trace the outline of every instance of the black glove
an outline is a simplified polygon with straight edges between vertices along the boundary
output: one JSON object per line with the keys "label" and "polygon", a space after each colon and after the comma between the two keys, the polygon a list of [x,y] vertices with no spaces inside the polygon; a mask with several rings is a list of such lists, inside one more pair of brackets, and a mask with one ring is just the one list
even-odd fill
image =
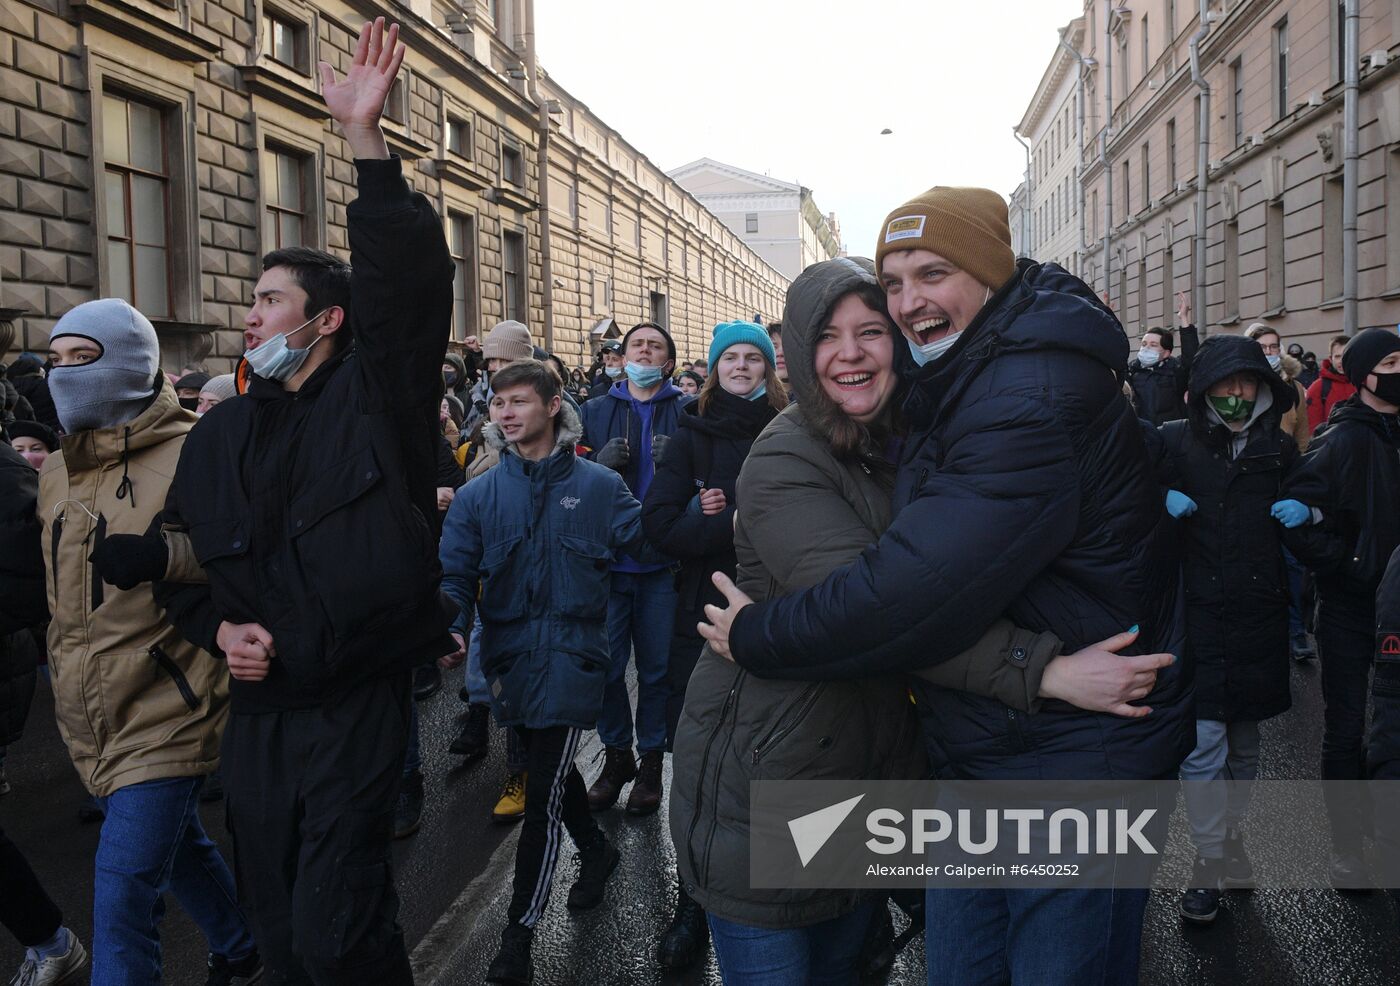
{"label": "black glove", "polygon": [[659,467],[663,458],[667,444],[670,440],[669,436],[654,433],[651,444],[651,455],[653,462],[653,468]]}
{"label": "black glove", "polygon": [[161,535],[111,534],[95,547],[89,558],[103,581],[122,590],[130,590],[142,583],[156,581],[164,577],[168,564],[168,549]]}
{"label": "black glove", "polygon": [[607,442],[596,454],[595,459],[598,463],[622,473],[630,462],[630,452],[625,438],[615,437]]}

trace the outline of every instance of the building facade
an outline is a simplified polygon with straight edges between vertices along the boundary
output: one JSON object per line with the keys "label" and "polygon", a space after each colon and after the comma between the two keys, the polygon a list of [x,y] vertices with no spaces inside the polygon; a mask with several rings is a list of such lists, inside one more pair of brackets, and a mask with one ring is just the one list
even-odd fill
{"label": "building facade", "polygon": [[798,184],[761,175],[703,157],[668,173],[756,252],[791,281],[809,265],[844,255],[836,213],[823,214],[814,202],[812,191]]}
{"label": "building facade", "polygon": [[[1190,43],[1199,26],[1197,3],[1143,0],[1129,5],[1086,3],[1081,51],[1093,61],[1086,74],[1088,155],[1084,175],[1089,227],[1083,274],[1112,305],[1130,334],[1172,323],[1177,291],[1190,291],[1198,270],[1204,281],[1205,309],[1192,314],[1205,331],[1239,332],[1261,318],[1321,355],[1327,338],[1344,330],[1343,216],[1344,78],[1344,0],[1220,0],[1212,4],[1199,61],[1211,96],[1206,124],[1190,64]],[[1400,5],[1389,0],[1359,0],[1358,327],[1395,324],[1400,318],[1400,17]],[[1197,248],[1198,134],[1207,134],[1205,250]],[[1097,151],[1107,126],[1106,155]]]}
{"label": "building facade", "polygon": [[[438,205],[457,268],[453,340],[482,333],[501,318],[518,318],[571,365],[586,363],[600,336],[652,316],[674,328],[683,352],[702,353],[713,320],[780,314],[787,281],[651,163],[541,73],[527,72],[529,0],[415,0],[390,6],[359,0],[17,0],[0,6],[0,356],[44,347],[53,321],[82,300],[126,296],[157,325],[167,368],[199,360],[226,367],[243,351],[240,327],[266,251],[299,243],[348,256],[344,207],[355,196],[353,166],[319,99],[314,65],[323,60],[344,72],[361,22],[385,12],[399,21],[410,52],[386,106],[385,129],[391,149],[403,157],[409,182]],[[561,176],[562,190],[550,198],[540,175]]]}

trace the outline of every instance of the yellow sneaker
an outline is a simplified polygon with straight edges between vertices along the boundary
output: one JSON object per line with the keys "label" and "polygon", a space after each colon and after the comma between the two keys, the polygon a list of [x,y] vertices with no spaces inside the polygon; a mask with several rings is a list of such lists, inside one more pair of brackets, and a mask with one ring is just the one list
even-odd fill
{"label": "yellow sneaker", "polygon": [[525,787],[527,772],[512,775],[507,779],[500,797],[492,813],[493,820],[497,822],[513,822],[522,818],[525,810]]}

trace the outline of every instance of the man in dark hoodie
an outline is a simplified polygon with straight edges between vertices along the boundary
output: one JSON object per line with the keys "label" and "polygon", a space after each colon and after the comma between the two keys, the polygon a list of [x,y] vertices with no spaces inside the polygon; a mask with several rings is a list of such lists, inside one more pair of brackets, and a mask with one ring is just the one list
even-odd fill
{"label": "man in dark hoodie", "polygon": [[18,358],[9,367],[6,375],[21,397],[28,401],[34,418],[53,430],[61,433],[62,427],[44,373],[43,364],[33,355],[27,354]]}
{"label": "man in dark hoodie", "polygon": [[[1120,325],[1087,285],[1058,266],[1013,258],[1005,200],[991,190],[938,187],[893,211],[882,228],[876,263],[891,314],[918,365],[903,410],[907,427],[894,500],[898,514],[878,543],[812,589],[755,605],[726,582],[729,610],[708,607],[710,644],[758,676],[821,680],[863,677],[936,665],[971,645],[1002,614],[1028,629],[1054,632],[1072,650],[1138,625],[1136,652],[1184,652],[1184,630],[1174,536],[1144,444],[1142,428],[1121,389],[1128,345]],[[913,688],[932,759],[942,775],[964,779],[1171,779],[1194,744],[1190,678],[1179,664],[1159,671],[1143,718],[1123,719],[1048,702],[1033,720],[999,702],[914,681]],[[1104,982],[1135,982],[1147,890],[1006,890],[931,891],[926,898],[930,979],[957,983],[979,981],[987,963],[1009,970],[1014,981],[1071,984],[1094,968]]]}
{"label": "man in dark hoodie", "polygon": [[1185,395],[1190,367],[1197,344],[1198,332],[1190,323],[1190,305],[1184,292],[1178,295],[1178,314],[1181,354],[1175,356],[1176,338],[1170,329],[1150,329],[1143,334],[1137,354],[1128,364],[1127,377],[1139,415],[1157,425],[1186,417]]}
{"label": "man in dark hoodie", "polygon": [[[604,768],[587,793],[592,810],[603,810],[615,804],[624,785],[635,779],[626,809],[632,814],[649,814],[659,807],[662,791],[662,762],[667,740],[668,661],[677,596],[669,566],[623,555],[614,565],[608,605],[608,623],[611,665],[598,732],[606,748]],[[581,410],[585,444],[594,460],[621,473],[633,497],[644,501],[666,442],[678,427],[681,393],[669,382],[678,356],[671,336],[657,323],[643,321],[623,336],[624,376],[605,395],[588,400]],[[641,763],[633,759],[634,726],[626,679],[629,656],[634,655],[639,685],[634,732]]]}
{"label": "man in dark hoodie", "polygon": [[[1316,632],[1321,669],[1324,709],[1321,775],[1324,781],[1362,779],[1366,760],[1364,733],[1369,678],[1375,649],[1376,593],[1389,558],[1400,542],[1400,513],[1394,505],[1400,478],[1400,337],[1393,331],[1373,327],[1357,335],[1346,345],[1342,362],[1356,394],[1334,408],[1286,488],[1286,495],[1313,509],[1298,514],[1299,526],[1285,537],[1291,551],[1316,574],[1318,601]],[[1369,883],[1362,852],[1362,835],[1368,826],[1369,806],[1327,788],[1333,847],[1332,880],[1336,887],[1353,888]]]}
{"label": "man in dark hoodie", "polygon": [[[1258,774],[1259,722],[1289,709],[1288,575],[1282,546],[1279,516],[1296,518],[1300,507],[1278,504],[1281,486],[1299,459],[1296,443],[1281,427],[1281,418],[1296,405],[1297,390],[1272,369],[1258,343],[1243,336],[1216,336],[1202,344],[1190,369],[1187,419],[1161,427],[1165,453],[1162,474],[1184,534],[1188,658],[1196,674],[1196,748],[1181,766],[1182,780],[1197,782],[1252,781]],[[1227,786],[1222,783],[1192,783],[1183,788],[1197,857],[1190,885],[1178,904],[1182,918],[1199,924],[1214,921],[1223,886],[1248,886],[1253,876],[1241,833],[1249,785]]]}

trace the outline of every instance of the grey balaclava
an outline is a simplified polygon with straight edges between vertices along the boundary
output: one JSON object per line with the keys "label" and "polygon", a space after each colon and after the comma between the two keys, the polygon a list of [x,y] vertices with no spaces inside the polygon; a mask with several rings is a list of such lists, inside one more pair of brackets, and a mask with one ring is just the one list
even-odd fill
{"label": "grey balaclava", "polygon": [[102,349],[101,356],[87,364],[55,367],[50,371],[47,382],[61,422],[68,433],[114,427],[131,421],[143,411],[155,390],[159,361],[159,343],[155,330],[147,318],[121,298],[106,298],[77,305],[58,320],[51,332],[50,341],[63,336],[79,336],[96,342]]}

